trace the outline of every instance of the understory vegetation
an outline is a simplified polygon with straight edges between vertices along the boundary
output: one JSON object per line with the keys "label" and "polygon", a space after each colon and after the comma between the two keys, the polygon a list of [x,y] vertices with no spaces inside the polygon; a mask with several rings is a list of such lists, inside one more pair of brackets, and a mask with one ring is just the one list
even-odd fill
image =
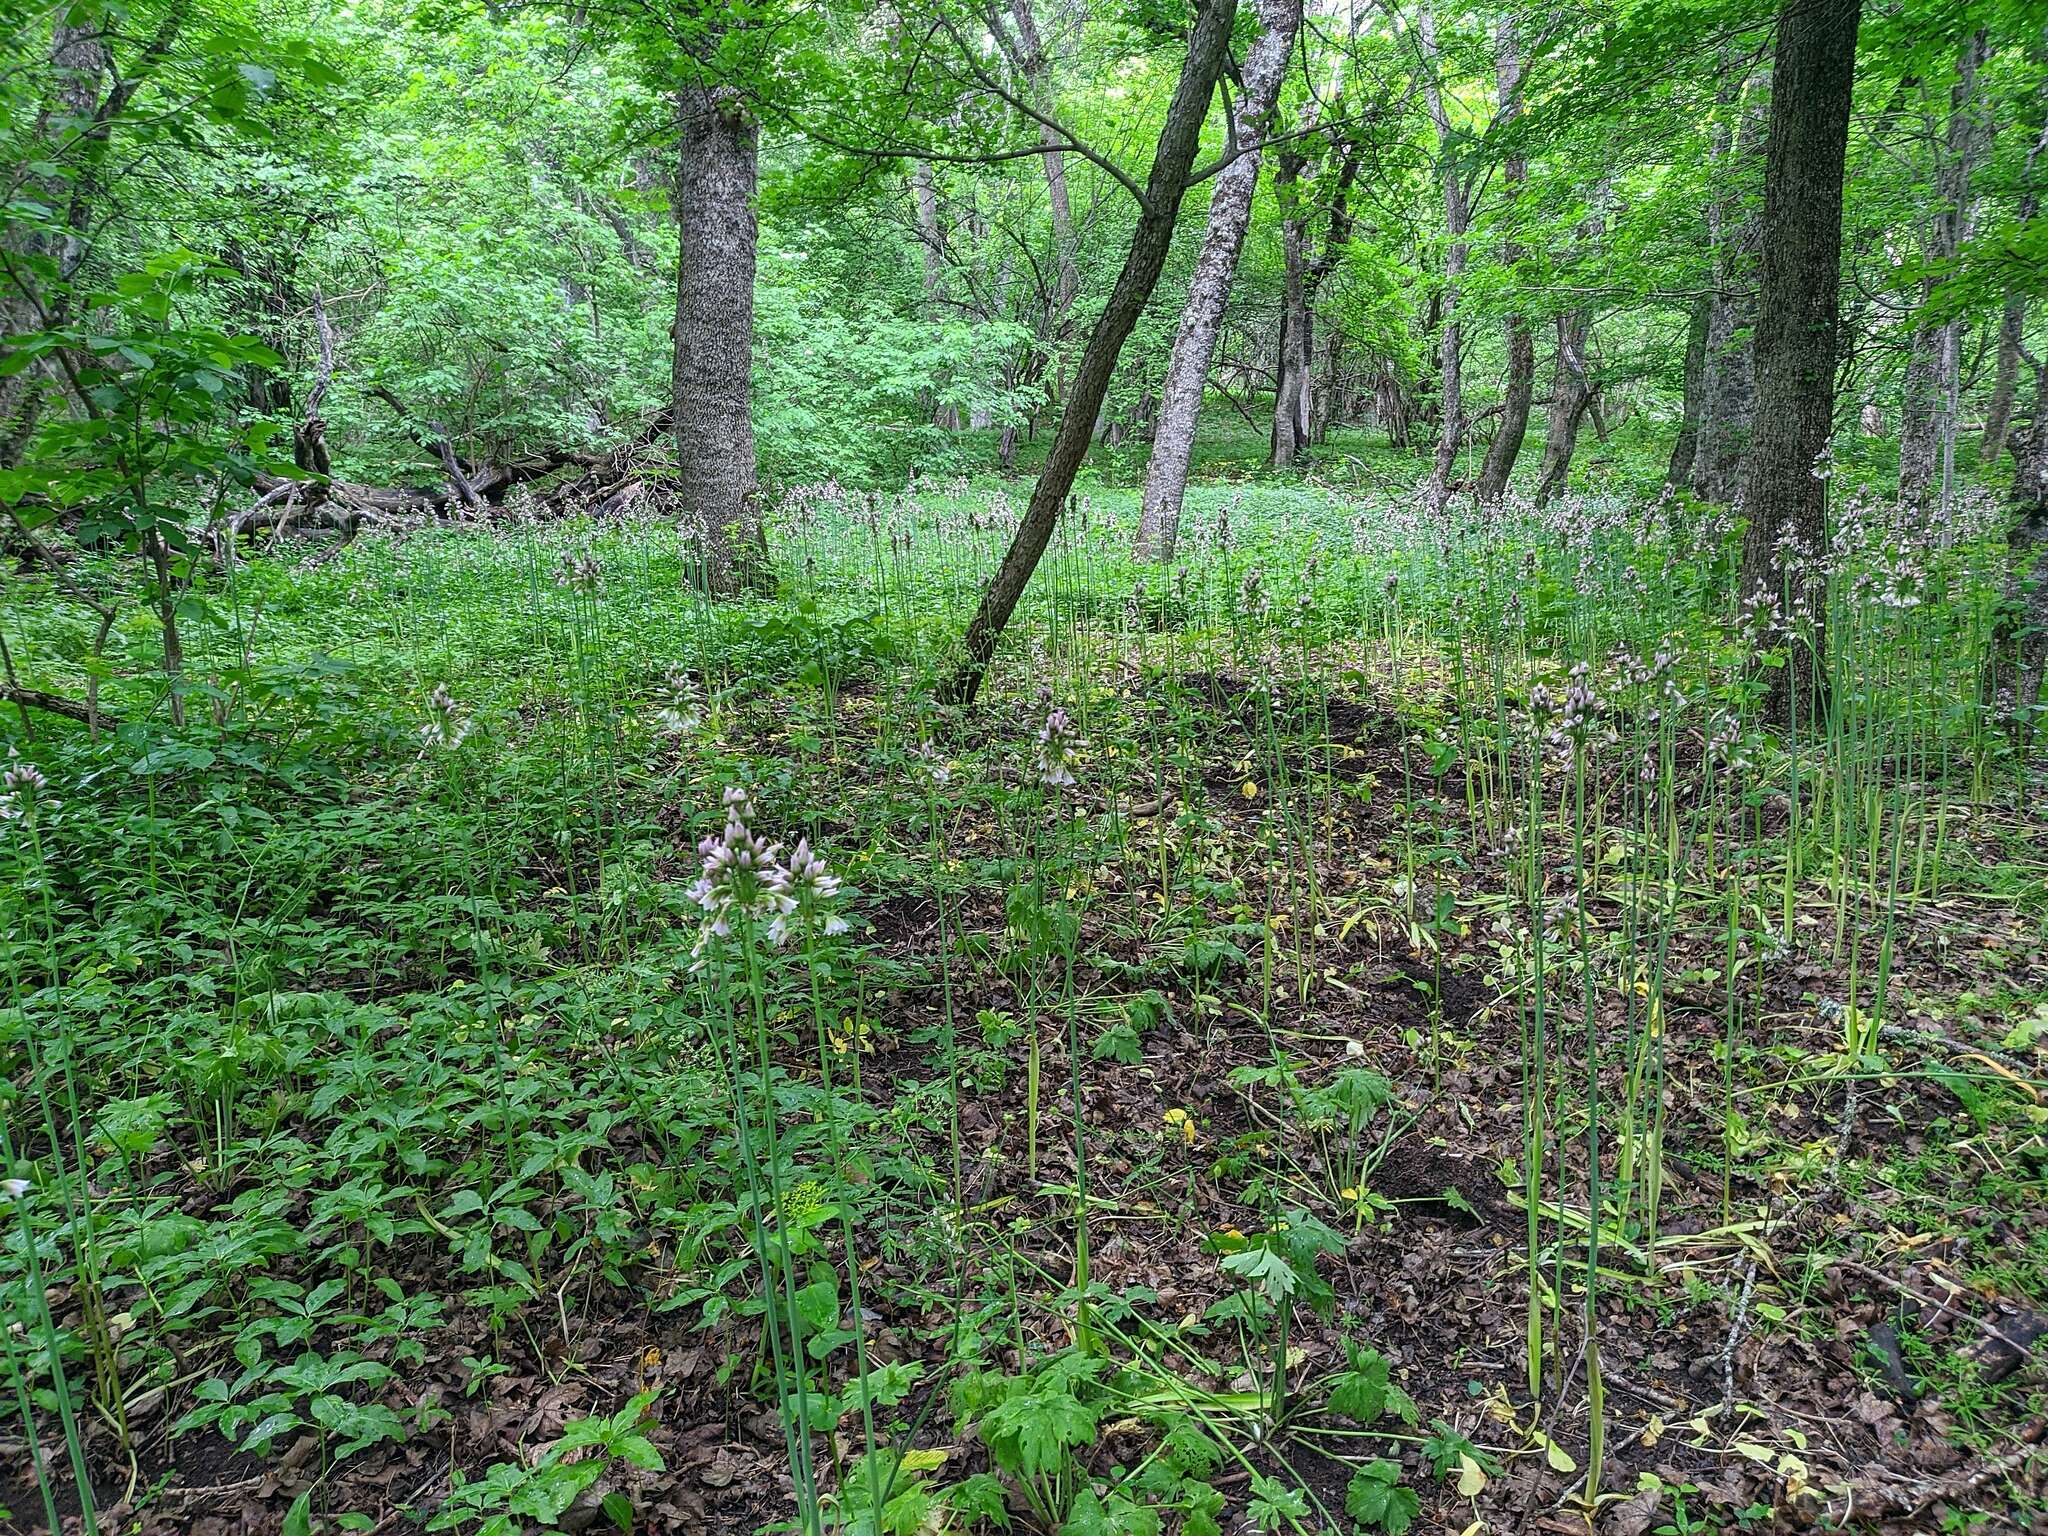
{"label": "understory vegetation", "polygon": [[[313,561],[233,563],[187,595],[188,726],[168,733],[141,686],[110,685],[106,729],[26,740],[8,781],[8,1379],[41,1458],[10,1458],[13,1518],[179,1529],[641,1529],[1518,1530],[1584,1498],[1604,1530],[1766,1529],[1783,1520],[1978,1529],[2019,1496],[2013,1439],[2043,1408],[2014,1330],[2042,1285],[2041,1041],[2048,1036],[2042,833],[1982,692],[2002,546],[1968,507],[1941,542],[1850,495],[1831,551],[1827,706],[1782,735],[1760,729],[1729,519],[1681,500],[1592,496],[1470,520],[1304,488],[1197,490],[1183,563],[1169,573],[1127,562],[1133,495],[1103,488],[1074,508],[976,712],[930,704],[965,609],[1000,550],[1003,492],[928,483],[899,494],[804,493],[774,518],[781,598],[736,606],[693,595],[666,524],[561,522],[362,539]],[[16,606],[10,643],[44,657],[85,654],[89,622]]]}
{"label": "understory vegetation", "polygon": [[999,1536],[1678,1536],[1746,1532],[2048,1536],[2048,1060],[2048,28],[2025,0],[641,0],[617,7],[532,0],[0,0],[0,1532],[42,1536]]}

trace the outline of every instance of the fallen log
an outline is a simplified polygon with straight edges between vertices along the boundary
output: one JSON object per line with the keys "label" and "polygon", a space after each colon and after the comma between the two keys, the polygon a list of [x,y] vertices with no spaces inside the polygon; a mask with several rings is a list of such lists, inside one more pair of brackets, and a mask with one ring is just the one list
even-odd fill
{"label": "fallen log", "polygon": [[39,690],[0,684],[0,701],[73,720],[81,724],[105,726],[119,724],[115,717],[84,702]]}

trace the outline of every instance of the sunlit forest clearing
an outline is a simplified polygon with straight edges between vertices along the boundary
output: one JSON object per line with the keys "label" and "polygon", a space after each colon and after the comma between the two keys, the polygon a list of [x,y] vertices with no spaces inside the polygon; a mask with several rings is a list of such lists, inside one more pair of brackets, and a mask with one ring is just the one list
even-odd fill
{"label": "sunlit forest clearing", "polygon": [[2048,25],[2011,0],[1612,0],[1449,8],[1437,0],[679,0],[624,6],[1,0],[0,499],[0,1530],[169,1536],[752,1532],[1113,1536],[2048,1532],[2048,219]]}

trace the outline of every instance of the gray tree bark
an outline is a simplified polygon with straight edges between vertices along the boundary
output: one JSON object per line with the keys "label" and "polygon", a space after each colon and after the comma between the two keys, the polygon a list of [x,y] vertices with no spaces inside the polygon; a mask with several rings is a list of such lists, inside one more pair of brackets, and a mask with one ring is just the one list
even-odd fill
{"label": "gray tree bark", "polygon": [[[1055,279],[1049,294],[1042,335],[1043,344],[1056,360],[1067,342],[1072,308],[1079,289],[1078,244],[1065,170],[1065,153],[1056,147],[1060,135],[1050,123],[1040,123],[1039,137],[1042,148],[1039,158],[1046,186],[1054,241]],[[1050,105],[1050,60],[1037,24],[1031,0],[1011,0],[1011,18],[1017,33],[1014,44],[998,23],[995,31],[1031,94],[1043,108]],[[1055,392],[1063,386],[1063,362],[1054,370]]]}
{"label": "gray tree bark", "polygon": [[1688,321],[1683,378],[1683,402],[1680,426],[1667,467],[1665,483],[1669,488],[1690,486],[1697,443],[1701,406],[1700,396],[1705,360],[1709,300],[1704,296],[1694,302]]}
{"label": "gray tree bark", "polygon": [[1280,155],[1273,188],[1281,209],[1281,238],[1283,261],[1282,304],[1276,363],[1276,387],[1269,460],[1274,469],[1288,466],[1309,446],[1310,378],[1312,331],[1307,275],[1307,215],[1300,195],[1300,173],[1307,160],[1300,152],[1288,151]]}
{"label": "gray tree bark", "polygon": [[700,542],[706,590],[727,595],[766,581],[766,550],[756,503],[756,457],[750,410],[754,287],[757,241],[757,129],[733,88],[690,84],[678,96],[680,152],[676,191],[679,249],[672,385],[677,494]]}
{"label": "gray tree bark", "polygon": [[1993,392],[1987,406],[1985,425],[1979,447],[1980,464],[1986,468],[1994,467],[2006,448],[2017,398],[2028,303],[2025,294],[2016,292],[2008,295],[2002,310],[1995,363]]}
{"label": "gray tree bark", "polygon": [[[1248,225],[1262,154],[1255,148],[1219,171],[1212,193],[1203,240],[1169,359],[1147,474],[1134,553],[1139,560],[1171,561],[1207,376]],[[1256,144],[1267,130],[1301,18],[1301,0],[1254,0],[1261,31],[1246,53],[1233,132],[1238,144]]]}
{"label": "gray tree bark", "polygon": [[[935,180],[930,165],[920,162],[912,174],[912,189],[916,222],[922,254],[922,301],[926,321],[936,327],[942,322],[945,293],[945,242],[940,220]],[[933,424],[943,430],[958,431],[961,424],[957,407],[948,401],[940,401],[933,409]]]}
{"label": "gray tree bark", "polygon": [[1766,69],[1745,83],[1740,111],[1740,125],[1731,150],[1724,136],[1717,145],[1717,154],[1726,161],[1724,187],[1709,208],[1709,236],[1713,252],[1714,281],[1707,314],[1699,416],[1692,479],[1693,490],[1708,500],[1733,500],[1749,442],[1756,397],[1753,347],[1757,312],[1756,275],[1760,217],[1744,189],[1750,170],[1763,156],[1770,101],[1770,75]]}
{"label": "gray tree bark", "polygon": [[1741,591],[1777,597],[1794,578],[1786,562],[1788,540],[1808,551],[1814,651],[1771,671],[1765,709],[1771,717],[1789,724],[1825,671],[1825,575],[1827,482],[1814,474],[1832,432],[1840,323],[1840,276],[1844,174],[1861,0],[1784,0],[1778,19],[1763,211],[1760,305],[1756,347],[1758,406],[1742,493],[1747,510]]}
{"label": "gray tree bark", "polygon": [[1417,32],[1423,58],[1425,102],[1437,137],[1439,174],[1445,210],[1446,251],[1439,346],[1441,430],[1430,479],[1430,496],[1439,503],[1447,493],[1456,456],[1467,428],[1462,392],[1462,330],[1457,311],[1469,251],[1466,238],[1470,225],[1470,207],[1442,88],[1443,58],[1431,5],[1425,0],[1418,10]]}
{"label": "gray tree bark", "polygon": [[[61,222],[7,223],[0,230],[0,248],[27,260],[10,261],[6,280],[0,280],[0,336],[32,334],[53,324],[62,300],[42,288],[33,274],[41,262],[53,263],[60,286],[76,275],[86,252],[86,233],[91,224],[94,163],[90,152],[105,144],[100,97],[109,62],[96,22],[75,26],[61,10],[51,32],[49,92],[30,143],[44,163],[64,169],[25,173],[22,184],[32,200],[63,211]],[[41,411],[47,376],[33,365],[0,377],[0,466],[14,464],[33,433]],[[0,339],[0,359],[9,351]]]}
{"label": "gray tree bark", "polygon": [[1556,349],[1544,445],[1536,494],[1538,505],[1546,504],[1564,490],[1580,427],[1594,396],[1587,351],[1590,329],[1590,311],[1580,307],[1559,316],[1556,321]]}
{"label": "gray tree bark", "polygon": [[[1507,362],[1500,421],[1491,440],[1478,478],[1477,497],[1483,503],[1497,502],[1505,493],[1527,431],[1533,398],[1534,344],[1525,315],[1511,312],[1504,321]],[[1520,117],[1522,60],[1513,16],[1505,14],[1496,25],[1497,125],[1510,126]],[[1527,182],[1527,158],[1509,153],[1503,162],[1503,182],[1511,204]],[[1502,241],[1499,259],[1510,268],[1521,258],[1521,247],[1511,239]]]}
{"label": "gray tree bark", "polygon": [[[1964,321],[1958,317],[1938,325],[1921,325],[1913,335],[1902,403],[1899,498],[1904,504],[1925,505],[1940,484],[1944,501],[1952,475]],[[1971,228],[1969,186],[1989,136],[1983,130],[1977,87],[1980,71],[1988,56],[1988,35],[1981,29],[1964,41],[1936,165],[1936,212],[1923,233],[1923,249],[1931,263],[1953,262]],[[1938,284],[1928,279],[1921,289],[1922,308],[1934,297]]]}

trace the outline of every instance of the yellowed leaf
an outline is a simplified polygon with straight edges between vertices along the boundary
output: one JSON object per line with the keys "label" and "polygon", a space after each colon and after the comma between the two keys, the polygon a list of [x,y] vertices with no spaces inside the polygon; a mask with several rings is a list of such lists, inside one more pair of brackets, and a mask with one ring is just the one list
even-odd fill
{"label": "yellowed leaf", "polygon": [[1486,1487],[1487,1479],[1485,1471],[1472,1456],[1463,1453],[1459,1460],[1460,1469],[1457,1487],[1458,1495],[1469,1498],[1475,1497]]}

